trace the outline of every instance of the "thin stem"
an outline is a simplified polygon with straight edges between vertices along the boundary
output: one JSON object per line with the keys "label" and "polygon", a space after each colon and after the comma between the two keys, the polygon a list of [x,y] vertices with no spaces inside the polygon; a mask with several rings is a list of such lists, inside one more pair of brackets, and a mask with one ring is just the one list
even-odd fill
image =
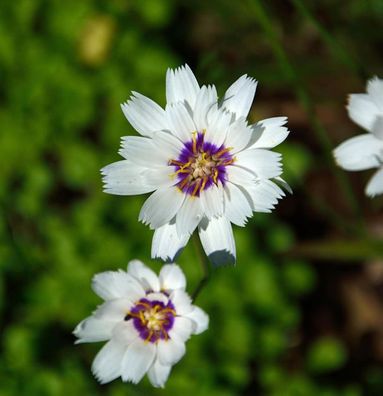
{"label": "thin stem", "polygon": [[193,243],[196,253],[201,265],[203,273],[203,275],[197,286],[192,294],[192,301],[194,302],[204,287],[205,287],[209,280],[210,276],[210,267],[206,257],[204,253],[204,251],[197,233],[194,233],[192,239],[193,237]]}

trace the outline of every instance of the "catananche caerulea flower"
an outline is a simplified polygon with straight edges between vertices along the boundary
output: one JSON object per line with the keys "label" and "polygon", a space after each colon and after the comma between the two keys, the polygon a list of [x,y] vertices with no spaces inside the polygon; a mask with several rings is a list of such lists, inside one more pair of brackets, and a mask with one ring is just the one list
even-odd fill
{"label": "catananche caerulea flower", "polygon": [[127,136],[122,138],[122,147],[119,152],[125,159],[102,168],[105,191],[112,194],[131,195],[153,192],[145,202],[138,219],[155,230],[152,245],[152,257],[173,260],[176,255],[186,244],[190,236],[197,227],[202,244],[211,261],[217,264],[235,262],[236,252],[231,223],[243,227],[253,212],[270,212],[284,193],[275,181],[289,188],[280,177],[282,172],[281,155],[269,150],[285,140],[288,134],[285,117],[270,118],[249,126],[246,120],[255,94],[257,82],[245,74],[232,84],[219,102],[216,89],[213,85],[200,87],[190,68],[186,65],[175,70],[169,69],[166,76],[166,109],[162,108],[150,99],[136,92],[121,106],[126,118],[141,136]]}
{"label": "catananche caerulea flower", "polygon": [[356,171],[374,168],[379,168],[367,184],[365,191],[368,196],[372,197],[383,193],[383,80],[375,77],[367,82],[367,93],[363,94],[353,94],[349,96],[348,112],[351,119],[368,132],[364,134],[353,137],[340,144],[334,151],[334,155],[337,162],[342,168],[352,171]]}
{"label": "catananche caerulea flower", "polygon": [[180,360],[185,352],[185,343],[192,334],[199,334],[208,328],[208,317],[204,311],[191,303],[191,299],[185,291],[186,281],[182,270],[175,264],[167,264],[162,267],[159,276],[137,259],[129,263],[127,271],[110,271],[95,275],[92,284],[93,289],[104,301],[91,316],[83,320],[73,332],[78,338],[77,343],[104,341],[108,341],[99,352],[93,362],[92,370],[97,379],[102,383],[107,383],[119,377],[124,381],[138,383],[146,373],[151,383],[156,387],[163,387],[169,375],[172,366]]}

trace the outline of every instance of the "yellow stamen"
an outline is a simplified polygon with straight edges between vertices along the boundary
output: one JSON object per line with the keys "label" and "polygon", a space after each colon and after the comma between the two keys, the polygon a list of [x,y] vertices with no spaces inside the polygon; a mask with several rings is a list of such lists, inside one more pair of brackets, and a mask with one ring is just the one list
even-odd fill
{"label": "yellow stamen", "polygon": [[214,169],[214,173],[213,178],[214,183],[217,184],[218,174],[218,170],[216,169]]}
{"label": "yellow stamen", "polygon": [[197,179],[196,183],[195,184],[194,191],[193,189],[192,195],[193,197],[196,196],[196,195],[201,183],[201,179]]}
{"label": "yellow stamen", "polygon": [[222,149],[221,150],[216,153],[215,153],[213,157],[219,158],[220,157],[225,153],[226,153],[233,149],[233,147],[230,147]]}
{"label": "yellow stamen", "polygon": [[192,133],[192,150],[195,155],[197,152],[197,140],[196,136],[197,132],[196,131]]}
{"label": "yellow stamen", "polygon": [[205,176],[203,179],[203,180],[200,191],[201,192],[203,191],[205,187],[208,180],[208,176]]}

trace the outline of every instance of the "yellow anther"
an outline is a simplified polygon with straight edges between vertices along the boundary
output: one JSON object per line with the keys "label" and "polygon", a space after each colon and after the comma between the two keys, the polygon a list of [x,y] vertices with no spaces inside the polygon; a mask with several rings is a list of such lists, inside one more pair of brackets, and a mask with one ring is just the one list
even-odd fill
{"label": "yellow anther", "polygon": [[214,169],[213,180],[215,184],[217,184],[218,174],[218,170],[216,169]]}

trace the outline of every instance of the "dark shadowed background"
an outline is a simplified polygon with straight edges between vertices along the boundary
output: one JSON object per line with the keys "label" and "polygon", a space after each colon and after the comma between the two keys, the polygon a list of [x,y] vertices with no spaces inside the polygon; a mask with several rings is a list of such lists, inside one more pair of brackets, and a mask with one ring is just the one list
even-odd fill
{"label": "dark shadowed background", "polygon": [[[194,1],[1,0],[0,12],[0,201],[3,220],[0,224],[0,396],[153,395],[193,395],[348,396],[383,395],[383,199],[366,199],[363,189],[372,172],[347,173],[335,166],[330,150],[345,139],[363,131],[349,120],[345,107],[348,93],[364,92],[366,79],[376,75],[383,77],[383,4],[382,0]],[[250,117],[251,121],[282,115],[289,116],[290,137],[276,150],[284,154],[285,177],[295,192],[284,199],[272,214],[256,214],[245,229],[234,228],[238,254],[237,266],[217,269],[196,302],[211,315],[210,330],[188,342],[186,357],[175,366],[164,391],[152,388],[146,378],[138,387],[117,380],[101,387],[91,375],[90,365],[101,344],[73,345],[72,329],[101,302],[89,289],[93,273],[125,267],[129,259],[140,258],[158,272],[162,262],[149,260],[152,231],[137,221],[139,210],[145,198],[104,195],[98,169],[119,159],[117,152],[121,136],[135,133],[122,114],[119,106],[134,89],[165,105],[165,69],[188,62],[201,83],[215,83],[221,93],[244,72],[260,81]],[[195,288],[202,273],[191,242],[177,261],[187,273],[190,293]]]}

